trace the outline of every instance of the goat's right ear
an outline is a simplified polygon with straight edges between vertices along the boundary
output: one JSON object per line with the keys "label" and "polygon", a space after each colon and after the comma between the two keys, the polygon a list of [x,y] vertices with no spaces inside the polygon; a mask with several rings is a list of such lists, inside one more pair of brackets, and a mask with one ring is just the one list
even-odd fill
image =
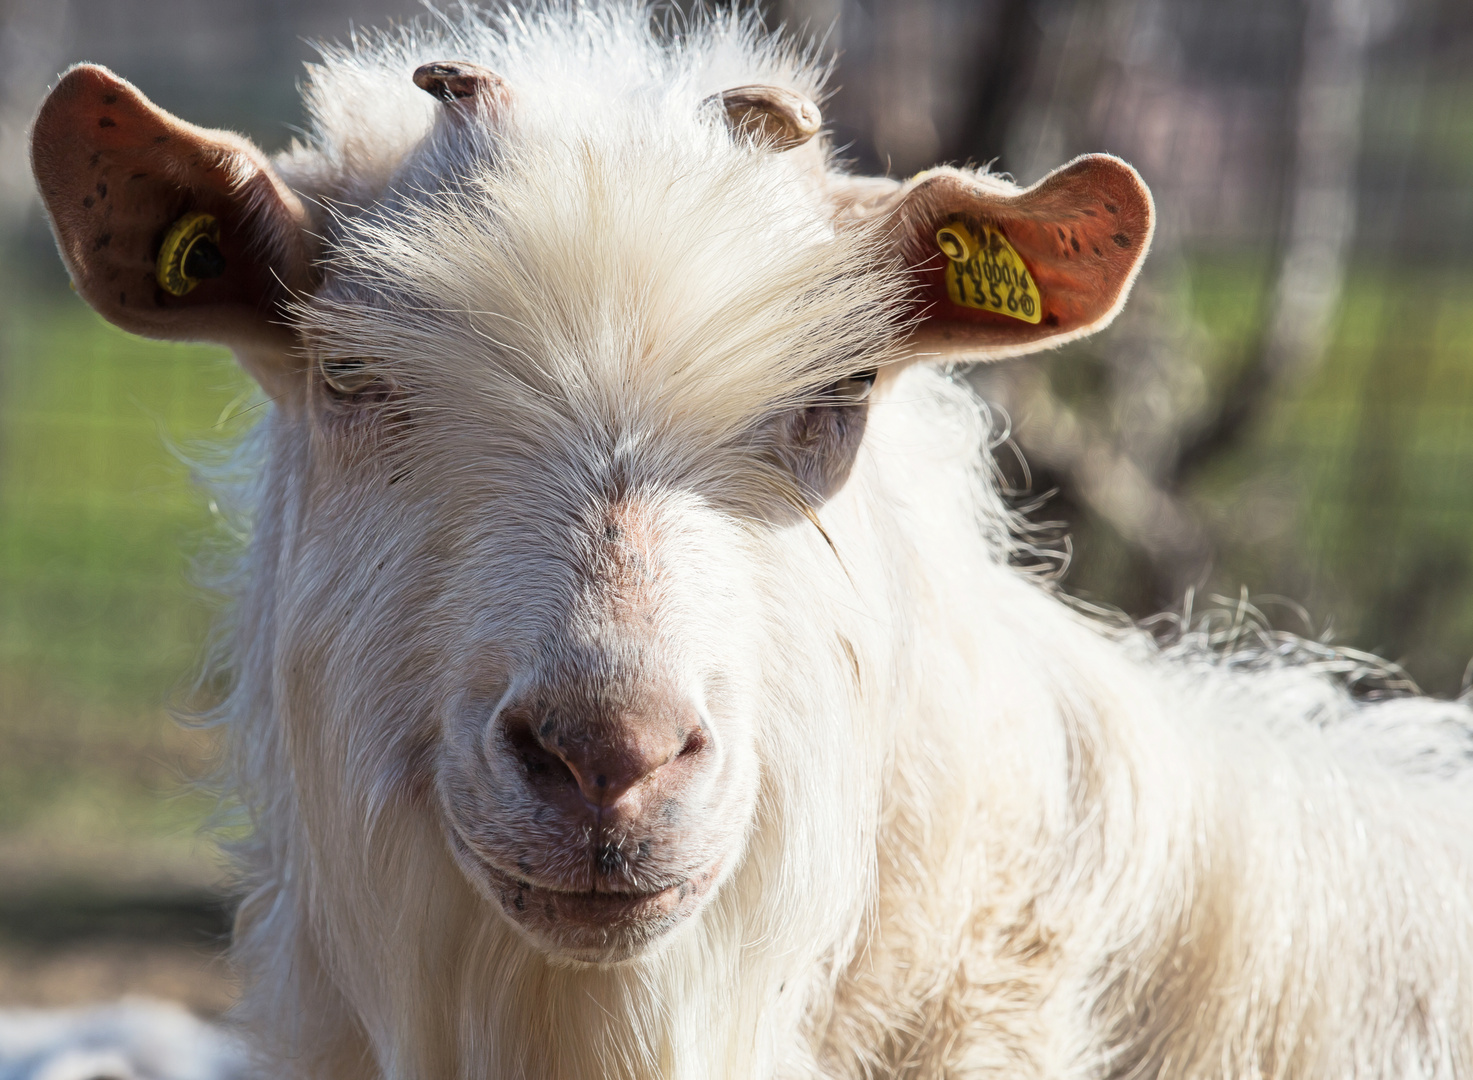
{"label": "goat's right ear", "polygon": [[213,341],[236,347],[262,383],[282,377],[267,357],[295,344],[285,316],[285,303],[311,286],[305,207],[277,176],[262,152],[242,136],[193,126],[156,107],[134,87],[100,66],[80,65],[68,71],[46,99],[35,122],[30,146],[33,170],[61,252],[77,291],[105,318],[128,331],[155,338]]}

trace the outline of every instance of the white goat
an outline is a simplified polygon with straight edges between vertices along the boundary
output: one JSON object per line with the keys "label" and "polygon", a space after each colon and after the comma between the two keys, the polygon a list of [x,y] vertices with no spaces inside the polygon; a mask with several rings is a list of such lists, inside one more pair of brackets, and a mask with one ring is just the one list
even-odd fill
{"label": "white goat", "polygon": [[981,405],[936,364],[1030,352],[1101,328],[1121,306],[1151,237],[1151,200],[1133,170],[1112,157],[1081,158],[1025,192],[989,175],[942,168],[902,183],[844,175],[816,133],[818,77],[809,62],[732,16],[657,36],[642,4],[568,2],[361,42],[310,72],[311,138],[271,163],[241,138],[184,125],[100,67],[73,68],[51,94],[34,127],[33,165],[78,292],[113,322],[139,333],[229,342],[275,403],[243,453],[255,471],[229,671],[233,791],[253,815],[235,952],[248,981],[241,1010],[273,1077],[1465,1077],[1473,1074],[1473,841],[1466,710],[1421,698],[1360,705],[1312,665],[1157,650],[1143,634],[1108,631],[1008,564],[1012,523],[994,484]]}

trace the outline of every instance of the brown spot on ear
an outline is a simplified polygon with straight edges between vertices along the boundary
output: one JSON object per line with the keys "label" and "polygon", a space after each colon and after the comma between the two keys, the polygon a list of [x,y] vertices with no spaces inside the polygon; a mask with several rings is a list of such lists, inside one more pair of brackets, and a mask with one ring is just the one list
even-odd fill
{"label": "brown spot on ear", "polygon": [[98,124],[99,128],[112,128],[117,126],[116,121],[110,117],[104,116],[99,119]]}
{"label": "brown spot on ear", "polygon": [[1130,239],[1125,233],[1116,233],[1111,238],[1114,243],[1119,247],[1123,249],[1130,246]]}
{"label": "brown spot on ear", "polygon": [[100,199],[101,198],[106,198],[108,193],[108,184],[104,181],[99,181],[96,187],[96,191]]}
{"label": "brown spot on ear", "polygon": [[[948,168],[928,171],[905,185],[881,212],[891,215],[881,221],[897,239],[900,257],[915,277],[919,321],[912,341],[919,350],[950,358],[992,359],[1029,352],[1100,330],[1117,315],[1148,246],[1154,215],[1149,192],[1130,166],[1105,154],[1080,158],[1024,190],[988,175]],[[1035,285],[1043,317],[1035,324],[953,299],[946,276],[947,262],[938,256],[937,229],[950,220],[967,220],[1006,236]],[[1115,217],[1103,213],[1106,206],[1115,207]],[[1128,243],[1109,242],[1118,234]]]}
{"label": "brown spot on ear", "polygon": [[153,140],[154,144],[159,145],[166,143],[170,140],[170,136],[166,134],[155,136]]}
{"label": "brown spot on ear", "polygon": [[109,246],[112,240],[112,233],[103,233],[96,237],[93,246],[93,251],[99,251]]}
{"label": "brown spot on ear", "polygon": [[148,173],[144,172],[135,172],[129,178],[130,182],[148,178]]}
{"label": "brown spot on ear", "polygon": [[95,204],[95,200],[93,196],[89,195],[82,199],[82,204],[84,208],[90,208]]}
{"label": "brown spot on ear", "polygon": [[101,155],[100,151],[92,154],[89,160],[89,168],[96,168],[101,160]]}
{"label": "brown spot on ear", "polygon": [[1118,214],[1118,208],[1114,204],[1108,203],[1103,204],[1105,208],[1110,214],[1114,215]]}

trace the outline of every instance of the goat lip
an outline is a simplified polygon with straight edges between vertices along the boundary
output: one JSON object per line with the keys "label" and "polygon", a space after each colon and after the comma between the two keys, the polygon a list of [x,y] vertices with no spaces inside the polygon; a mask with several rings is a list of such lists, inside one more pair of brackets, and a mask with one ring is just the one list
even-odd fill
{"label": "goat lip", "polygon": [[666,895],[689,883],[689,878],[680,879],[662,887],[643,891],[608,889],[568,889],[555,884],[532,880],[528,875],[509,873],[486,861],[485,867],[489,875],[504,886],[557,899],[561,902],[574,902],[615,907],[634,905]]}
{"label": "goat lip", "polygon": [[[503,907],[520,914],[540,904],[545,919],[593,925],[606,928],[625,922],[642,922],[649,918],[679,917],[685,913],[676,911],[699,890],[692,878],[685,878],[655,890],[639,891],[571,890],[532,881],[523,876],[509,874],[487,863],[485,869],[500,895]],[[713,871],[699,875],[702,879],[714,877]]]}
{"label": "goat lip", "polygon": [[499,868],[452,827],[448,832],[453,852],[465,873],[531,944],[550,955],[573,961],[598,964],[619,963],[649,950],[660,938],[689,919],[704,905],[721,878],[727,859],[722,856],[689,876],[657,891],[643,893],[575,891],[539,884]]}
{"label": "goat lip", "polygon": [[572,960],[594,963],[615,963],[637,955],[699,910],[719,877],[723,859],[683,880],[650,892],[571,891],[532,882],[522,876],[509,874],[481,859],[482,876],[505,916],[539,947]]}

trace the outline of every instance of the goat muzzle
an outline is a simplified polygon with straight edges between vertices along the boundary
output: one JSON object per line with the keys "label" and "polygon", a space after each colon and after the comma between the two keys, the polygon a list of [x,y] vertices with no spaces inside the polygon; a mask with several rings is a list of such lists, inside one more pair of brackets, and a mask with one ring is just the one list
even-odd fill
{"label": "goat muzzle", "polygon": [[506,752],[521,760],[530,787],[545,800],[572,817],[590,816],[600,822],[641,817],[654,796],[678,787],[709,741],[694,709],[677,700],[663,701],[642,714],[614,709],[579,710],[541,702],[515,706],[503,711],[501,726]]}

